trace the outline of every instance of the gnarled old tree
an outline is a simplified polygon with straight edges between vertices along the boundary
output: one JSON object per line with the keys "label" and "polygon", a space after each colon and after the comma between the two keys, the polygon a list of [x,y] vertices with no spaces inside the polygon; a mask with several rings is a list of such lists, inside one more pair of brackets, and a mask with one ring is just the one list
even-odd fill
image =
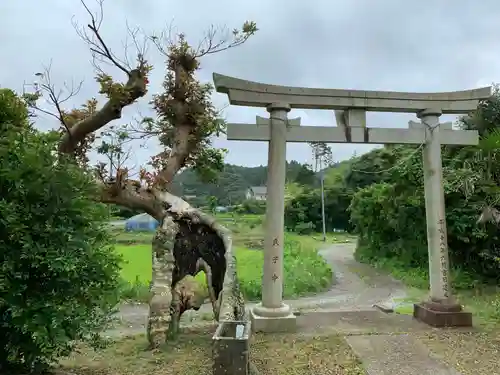
{"label": "gnarled old tree", "polygon": [[[219,312],[226,268],[235,258],[227,259],[226,249],[231,244],[228,231],[209,216],[195,209],[180,198],[169,193],[170,184],[178,171],[186,167],[192,167],[207,179],[213,178],[223,165],[223,151],[211,147],[211,137],[222,133],[224,124],[210,100],[212,85],[199,83],[195,75],[200,66],[201,57],[241,45],[258,30],[254,22],[245,22],[241,30],[234,30],[229,37],[216,40],[220,35],[212,28],[197,48],[191,47],[181,33],[174,43],[170,38],[165,45],[159,37],[149,38],[166,57],[167,71],[163,84],[164,92],[153,96],[152,103],[158,118],[142,121],[140,132],[145,136],[156,136],[164,151],[152,158],[152,170],[141,169],[138,180],[131,179],[126,168],[118,167],[112,176],[103,163],[97,169],[98,182],[102,188],[101,201],[144,211],[156,218],[160,224],[152,244],[153,263],[148,337],[151,345],[156,346],[178,332],[180,315],[186,310],[199,308],[203,300],[190,286],[190,277],[203,270],[206,274],[210,297],[216,320]],[[99,28],[102,21],[102,2],[98,1],[101,11],[96,15],[82,2],[91,19],[86,28],[77,28],[80,35],[89,45],[94,59],[94,66],[98,68],[97,80],[100,85],[100,93],[107,97],[105,103],[99,107],[97,99],[91,99],[79,109],[66,110],[62,108],[63,103],[73,92],[64,98],[57,94],[47,69],[35,95],[27,96],[32,106],[56,117],[61,122],[61,138],[59,149],[62,157],[72,157],[84,167],[88,161],[86,155],[99,135],[113,121],[121,118],[123,109],[146,95],[148,84],[148,76],[152,67],[146,60],[143,50],[139,51],[135,68],[118,59],[105,42]],[[102,70],[100,62],[109,62],[124,73],[125,82],[116,81]],[[44,95],[55,109],[52,113],[36,106],[36,100]],[[244,314],[244,308],[234,314]],[[130,34],[135,38],[137,31]]]}

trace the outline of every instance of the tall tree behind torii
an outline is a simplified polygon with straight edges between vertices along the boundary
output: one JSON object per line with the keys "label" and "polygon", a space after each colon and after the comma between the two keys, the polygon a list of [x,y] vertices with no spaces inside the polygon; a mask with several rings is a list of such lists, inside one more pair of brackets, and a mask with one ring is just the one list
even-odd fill
{"label": "tall tree behind torii", "polygon": [[[166,58],[167,71],[163,84],[164,93],[153,95],[152,104],[157,114],[157,119],[144,119],[138,127],[121,129],[122,134],[141,133],[141,138],[156,137],[163,148],[161,153],[151,158],[152,173],[141,167],[138,180],[129,179],[127,168],[119,167],[113,177],[103,163],[96,168],[97,181],[102,188],[101,201],[144,211],[161,222],[152,243],[153,265],[148,335],[151,346],[156,346],[177,333],[180,316],[186,309],[199,308],[201,301],[178,282],[205,269],[215,315],[219,306],[217,300],[221,291],[226,267],[221,227],[210,217],[200,212],[181,199],[168,192],[173,179],[180,169],[191,166],[207,181],[214,180],[223,166],[224,150],[212,148],[211,138],[223,133],[225,124],[211,102],[212,84],[201,84],[194,75],[200,67],[201,57],[241,45],[257,31],[256,23],[246,21],[241,29],[228,32],[211,27],[197,48],[190,46],[184,35],[179,33],[174,42],[170,33],[148,38]],[[103,130],[111,122],[121,118],[123,108],[134,103],[147,94],[148,76],[152,68],[145,57],[146,43],[139,43],[139,30],[128,30],[138,51],[136,62],[132,65],[126,58],[118,59],[99,32],[103,17],[102,0],[97,0],[98,10],[95,14],[83,0],[82,4],[90,18],[90,23],[84,29],[75,24],[78,33],[90,48],[97,73],[96,79],[106,100],[101,107],[94,97],[79,108],[68,110],[63,108],[64,102],[77,93],[72,88],[63,96],[50,79],[50,70],[46,69],[36,93],[24,96],[32,107],[56,118],[60,122],[61,140],[59,147],[60,157],[70,157],[83,168],[88,168],[87,152],[91,150],[97,137],[96,132]],[[103,70],[103,62],[110,63],[123,72],[126,81],[116,81]],[[35,104],[40,97],[44,97],[55,107],[53,112],[46,111]]]}

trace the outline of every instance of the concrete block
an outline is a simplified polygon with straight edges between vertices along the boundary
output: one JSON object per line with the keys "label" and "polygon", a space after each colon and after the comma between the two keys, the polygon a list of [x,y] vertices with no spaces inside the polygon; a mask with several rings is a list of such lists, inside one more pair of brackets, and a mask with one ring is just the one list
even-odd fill
{"label": "concrete block", "polygon": [[263,317],[256,314],[252,309],[250,312],[252,327],[252,332],[279,333],[291,333],[296,332],[297,328],[296,317],[293,313],[291,313],[283,317]]}
{"label": "concrete block", "polygon": [[461,309],[454,308],[446,309],[445,308],[439,309],[433,308],[424,302],[419,304],[414,304],[414,311],[413,315],[415,319],[431,326],[439,328],[450,327],[472,327],[473,323],[472,314]]}
{"label": "concrete block", "polygon": [[222,321],[219,325],[213,337],[213,375],[249,375],[249,342],[251,330],[251,326],[250,322],[234,321]]}

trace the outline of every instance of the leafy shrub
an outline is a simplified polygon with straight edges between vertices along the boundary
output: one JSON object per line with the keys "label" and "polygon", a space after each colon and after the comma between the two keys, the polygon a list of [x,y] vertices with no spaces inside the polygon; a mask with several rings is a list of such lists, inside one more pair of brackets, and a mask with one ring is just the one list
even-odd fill
{"label": "leafy shrub", "polygon": [[256,238],[250,237],[252,238],[248,238],[244,239],[243,244],[246,248],[250,249],[254,249],[263,250],[264,248],[264,239],[262,238]]}
{"label": "leafy shrub", "polygon": [[238,219],[238,221],[243,223],[246,225],[252,226],[253,228],[258,227],[263,225],[263,219],[264,219],[263,215],[246,215]]}
{"label": "leafy shrub", "polygon": [[[421,154],[416,152],[407,162],[391,171],[390,177],[386,175],[386,182],[375,183],[357,191],[350,206],[351,220],[359,237],[359,244],[356,254],[358,260],[374,264],[391,260],[397,261],[399,265],[407,270],[419,269],[428,272],[428,257],[426,231],[426,219]],[[458,165],[464,165],[456,154],[453,159],[445,156],[453,154],[446,148],[444,154],[444,180],[446,215],[452,281],[455,288],[466,289],[473,288],[480,282],[498,283],[500,279],[500,233],[494,224],[477,225],[477,219],[487,197],[487,185],[478,177],[476,181],[474,193],[468,196],[457,186]]]}
{"label": "leafy shrub", "polygon": [[304,235],[313,233],[315,228],[314,229],[314,224],[311,222],[303,223],[305,222],[300,222],[295,226],[294,231],[300,234]]}
{"label": "leafy shrub", "polygon": [[[313,227],[313,231],[318,232],[322,231],[321,194],[320,190],[306,190],[290,200],[288,202],[285,208],[285,226],[292,231],[299,231],[298,226],[302,227],[301,223],[312,223]],[[325,222],[327,231],[333,231],[337,229],[349,232],[352,228],[349,215],[347,210],[351,201],[352,195],[348,190],[338,187],[325,189]]]}
{"label": "leafy shrub", "polygon": [[80,169],[65,160],[58,160],[55,145],[59,135],[55,133],[41,134],[28,124],[28,114],[23,102],[11,91],[3,89],[0,93],[0,331],[3,349],[0,353],[0,370],[8,373],[42,370],[62,356],[70,354],[75,340],[96,338],[95,333],[105,324],[116,301],[119,282],[119,258],[115,256],[109,245],[109,238],[103,222],[109,210],[92,199],[97,192],[91,178]]}
{"label": "leafy shrub", "polygon": [[[299,242],[285,237],[284,250],[284,267],[283,294],[285,298],[291,298],[321,291],[329,287],[332,281],[332,270],[321,255],[315,249],[309,248]],[[247,300],[258,300],[262,298],[263,251],[237,249],[236,254],[238,275],[242,292]]]}
{"label": "leafy shrub", "polygon": [[134,282],[129,282],[123,279],[120,288],[120,296],[122,300],[129,301],[137,301],[145,303],[148,303],[151,297],[150,286],[146,283],[141,280],[137,275]]}
{"label": "leafy shrub", "polygon": [[240,205],[235,208],[235,212],[239,214],[264,214],[266,209],[266,205],[265,201],[252,200],[250,199],[251,200],[246,200]]}
{"label": "leafy shrub", "polygon": [[292,297],[318,292],[324,290],[332,284],[333,271],[322,256],[318,254],[317,249],[309,248],[298,241],[292,240],[285,238],[284,255],[284,295]]}

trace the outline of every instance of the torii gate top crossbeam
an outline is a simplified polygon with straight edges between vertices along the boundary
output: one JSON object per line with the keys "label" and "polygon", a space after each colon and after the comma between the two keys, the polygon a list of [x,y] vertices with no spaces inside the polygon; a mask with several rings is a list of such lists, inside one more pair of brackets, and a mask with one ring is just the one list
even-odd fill
{"label": "torii gate top crossbeam", "polygon": [[236,78],[214,73],[213,78],[217,92],[226,93],[231,104],[244,106],[263,107],[276,102],[288,103],[292,108],[313,109],[325,109],[342,110],[350,108],[359,108],[367,111],[388,112],[402,112],[415,113],[429,108],[441,110],[443,114],[466,114],[476,109],[480,100],[486,99],[491,96],[491,86],[477,89],[451,92],[429,93],[351,90],[308,88],[265,84]]}

